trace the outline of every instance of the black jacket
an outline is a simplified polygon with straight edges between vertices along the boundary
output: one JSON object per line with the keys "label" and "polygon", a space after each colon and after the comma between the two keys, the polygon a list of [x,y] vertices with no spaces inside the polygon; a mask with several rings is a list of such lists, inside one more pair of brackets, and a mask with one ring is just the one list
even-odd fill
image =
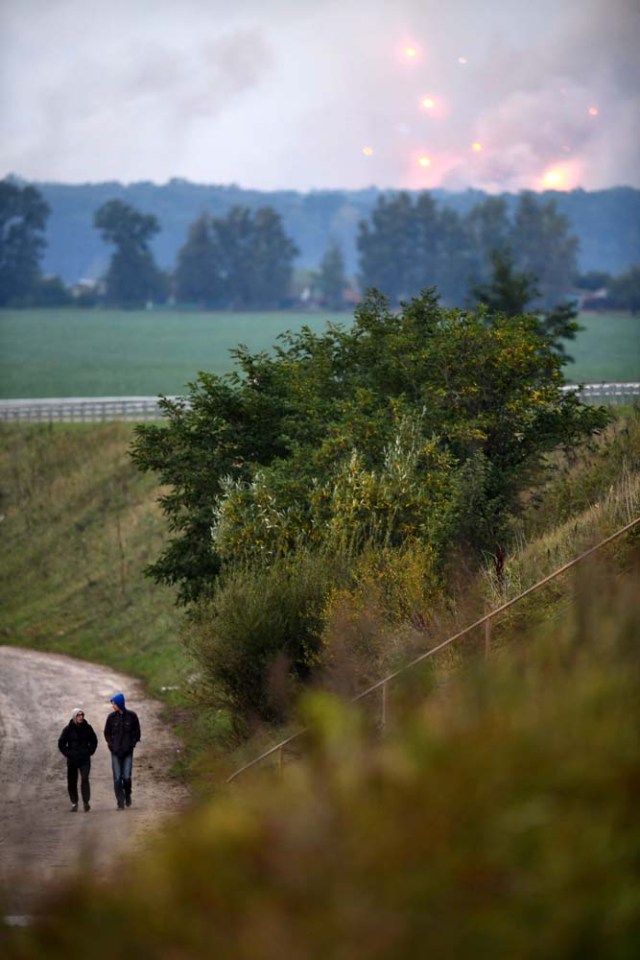
{"label": "black jacket", "polygon": [[78,764],[85,762],[94,754],[98,744],[97,737],[91,725],[85,720],[79,725],[72,719],[63,730],[58,741],[58,748],[67,759]]}
{"label": "black jacket", "polygon": [[119,757],[125,756],[133,750],[141,737],[140,725],[136,712],[126,709],[122,713],[117,711],[112,712],[107,718],[104,731],[104,735],[110,751]]}

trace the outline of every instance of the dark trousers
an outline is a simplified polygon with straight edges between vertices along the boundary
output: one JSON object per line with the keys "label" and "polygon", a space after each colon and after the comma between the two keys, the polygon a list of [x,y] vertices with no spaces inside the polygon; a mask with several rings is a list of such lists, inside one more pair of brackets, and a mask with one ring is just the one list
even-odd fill
{"label": "dark trousers", "polygon": [[91,764],[90,760],[83,761],[78,763],[67,758],[67,781],[69,797],[72,804],[78,804],[78,773],[80,774],[81,782],[81,795],[84,803],[89,803],[90,799],[90,786],[89,777]]}

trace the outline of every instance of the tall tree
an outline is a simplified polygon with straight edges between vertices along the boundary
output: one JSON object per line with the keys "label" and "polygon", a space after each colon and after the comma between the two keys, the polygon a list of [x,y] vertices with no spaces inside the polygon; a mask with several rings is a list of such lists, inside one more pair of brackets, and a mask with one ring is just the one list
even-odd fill
{"label": "tall tree", "polygon": [[166,291],[165,280],[156,265],[148,243],[161,227],[153,214],[143,214],[121,200],[111,200],[102,205],[94,214],[94,225],[101,233],[106,242],[115,246],[106,278],[106,297],[108,302],[120,306],[131,306],[164,298]]}
{"label": "tall tree", "polygon": [[221,254],[212,218],[204,212],[189,228],[187,240],[179,252],[175,274],[176,294],[179,300],[197,303],[203,306],[215,305],[224,298],[224,285],[221,273]]}
{"label": "tall tree", "polygon": [[521,270],[536,277],[540,292],[541,305],[548,309],[570,292],[577,270],[577,259],[578,243],[577,238],[569,234],[568,219],[559,213],[554,200],[540,201],[532,192],[523,192],[518,199],[510,239],[510,245],[516,265]]}
{"label": "tall tree", "polygon": [[439,231],[437,241],[436,277],[435,283],[444,303],[451,305],[461,305],[464,301],[472,270],[472,249],[469,235],[464,221],[456,212],[443,207],[439,215]]}
{"label": "tall tree", "polygon": [[0,181],[0,305],[27,303],[37,287],[40,274],[40,261],[45,245],[44,232],[50,209],[37,189],[31,186],[21,187],[9,180]]}
{"label": "tall tree", "polygon": [[469,250],[469,282],[472,286],[485,283],[489,280],[494,268],[492,257],[493,252],[503,253],[508,249],[510,242],[511,226],[506,202],[503,197],[488,197],[471,208],[464,221],[464,228],[468,238]]}
{"label": "tall tree", "polygon": [[253,219],[253,237],[251,247],[251,268],[249,278],[249,306],[268,308],[280,306],[289,295],[292,273],[292,264],[299,251],[297,247],[285,232],[280,215],[271,206],[257,209]]}
{"label": "tall tree", "polygon": [[611,296],[616,302],[625,307],[634,315],[637,315],[640,310],[640,265],[630,266],[628,271],[611,281],[609,291]]}
{"label": "tall tree", "polygon": [[269,207],[259,208],[253,216],[249,208],[234,206],[225,218],[214,219],[213,224],[220,253],[221,273],[227,303],[235,308],[268,308],[277,306],[288,296],[292,272],[292,263],[299,250],[285,233],[280,215]]}
{"label": "tall tree", "polygon": [[418,247],[415,208],[410,195],[404,191],[394,196],[380,196],[371,216],[371,222],[363,221],[359,224],[357,242],[360,258],[361,285],[364,289],[376,287],[389,297],[392,302],[397,303],[417,292],[416,264],[426,255]]}
{"label": "tall tree", "polygon": [[430,193],[424,191],[415,198],[413,220],[413,270],[408,293],[414,297],[421,289],[437,286],[440,293],[440,253],[442,244],[443,222],[450,210],[441,216]]}
{"label": "tall tree", "polygon": [[[472,294],[477,302],[484,304],[490,314],[502,314],[510,318],[524,315],[540,297],[536,276],[516,271],[511,252],[507,249],[503,251],[493,250],[490,257],[493,269],[493,275],[489,283],[473,288]],[[562,301],[548,310],[538,310],[535,315],[541,334],[549,339],[552,348],[566,363],[572,359],[565,351],[564,341],[574,339],[580,327],[576,320],[578,313],[576,303],[569,301]]]}
{"label": "tall tree", "polygon": [[517,316],[526,312],[527,305],[539,297],[539,292],[536,286],[536,278],[529,274],[516,271],[513,259],[509,250],[491,250],[490,259],[493,273],[489,283],[477,285],[472,291],[472,296],[477,302],[485,305],[490,313],[502,313],[509,317]]}
{"label": "tall tree", "polygon": [[345,305],[344,295],[347,284],[345,273],[345,263],[342,248],[333,238],[329,244],[322,259],[317,283],[322,298],[327,307],[332,310],[342,310]]}
{"label": "tall tree", "polygon": [[241,308],[251,305],[251,275],[253,259],[252,249],[254,233],[251,212],[247,207],[234,206],[224,218],[214,219],[214,226],[221,253],[221,275],[224,283],[225,297],[227,304],[235,308]]}

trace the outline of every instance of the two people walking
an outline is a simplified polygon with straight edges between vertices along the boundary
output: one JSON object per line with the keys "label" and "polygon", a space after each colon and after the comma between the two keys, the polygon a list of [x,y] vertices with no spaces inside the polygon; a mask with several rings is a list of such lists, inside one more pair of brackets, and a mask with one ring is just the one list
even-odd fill
{"label": "two people walking", "polygon": [[[140,725],[137,713],[126,708],[124,694],[118,693],[111,698],[112,710],[105,723],[104,735],[111,754],[114,789],[118,811],[131,806],[133,751],[141,737]],[[65,726],[58,740],[58,748],[67,760],[67,785],[72,812],[78,812],[78,776],[80,776],[80,789],[85,812],[90,811],[90,777],[91,759],[98,745],[97,736],[85,717],[84,711],[78,707],[73,710],[70,722]]]}

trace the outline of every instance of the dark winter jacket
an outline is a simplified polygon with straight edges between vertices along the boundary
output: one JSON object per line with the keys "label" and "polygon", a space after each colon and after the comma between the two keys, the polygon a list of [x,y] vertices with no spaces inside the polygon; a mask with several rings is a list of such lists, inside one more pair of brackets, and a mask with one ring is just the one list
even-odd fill
{"label": "dark winter jacket", "polygon": [[86,762],[94,753],[98,744],[97,737],[92,727],[86,720],[79,724],[72,719],[67,726],[63,729],[58,741],[58,748],[67,759],[78,764]]}
{"label": "dark winter jacket", "polygon": [[104,731],[104,735],[110,751],[119,757],[124,757],[134,749],[141,737],[140,725],[136,712],[126,709],[122,712],[113,711],[107,718]]}

